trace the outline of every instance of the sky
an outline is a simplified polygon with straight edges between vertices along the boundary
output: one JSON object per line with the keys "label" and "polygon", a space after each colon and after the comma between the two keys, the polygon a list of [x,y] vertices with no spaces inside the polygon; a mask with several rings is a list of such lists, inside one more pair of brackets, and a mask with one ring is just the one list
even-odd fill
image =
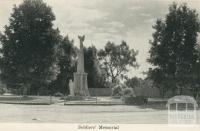
{"label": "sky", "polygon": [[[108,41],[114,42],[116,44],[121,44],[122,40],[126,41],[130,48],[139,51],[139,53],[137,56],[137,61],[140,66],[136,69],[132,68],[129,69],[128,76],[131,77],[135,76],[143,78],[146,76],[142,73],[146,71],[152,66],[145,60],[150,56],[148,52],[150,48],[149,40],[152,40],[152,35],[153,31],[152,26],[159,17],[163,19],[168,12],[168,7],[174,1],[170,0],[42,0],[45,2],[50,6],[51,6],[56,18],[54,22],[54,27],[59,29],[62,35],[64,36],[68,35],[70,39],[74,39],[75,43],[75,46],[78,46],[78,35],[85,35],[85,39],[84,44],[87,47],[93,45],[97,47],[97,49],[102,49]],[[0,0],[0,31],[3,32],[5,24],[8,24],[8,20],[14,4],[18,5],[24,0]],[[180,3],[187,3],[190,8],[196,9],[200,15],[200,0],[174,0],[175,2]]]}

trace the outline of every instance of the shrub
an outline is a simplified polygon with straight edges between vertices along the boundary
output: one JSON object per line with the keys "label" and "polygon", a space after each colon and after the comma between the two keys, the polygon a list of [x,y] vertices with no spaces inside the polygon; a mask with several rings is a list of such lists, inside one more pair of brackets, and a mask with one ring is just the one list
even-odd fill
{"label": "shrub", "polygon": [[123,90],[123,95],[124,97],[129,96],[135,96],[132,88],[126,88],[124,89]]}
{"label": "shrub", "polygon": [[0,95],[3,95],[5,92],[6,91],[2,88],[0,88]]}
{"label": "shrub", "polygon": [[61,100],[72,101],[80,100],[84,100],[85,97],[81,96],[67,96],[65,97],[61,97],[60,101]]}
{"label": "shrub", "polygon": [[9,89],[12,95],[13,94],[18,95],[22,95],[22,88],[17,88],[19,89],[13,88],[9,88]]}
{"label": "shrub", "polygon": [[46,96],[49,95],[50,92],[48,88],[46,87],[40,87],[38,91],[38,95]]}
{"label": "shrub", "polygon": [[64,96],[62,93],[58,92],[53,95],[56,97],[60,97]]}
{"label": "shrub", "polygon": [[23,95],[22,98],[24,100],[29,100],[29,96],[27,95]]}
{"label": "shrub", "polygon": [[115,85],[117,86],[113,87],[112,92],[112,96],[122,96],[122,87],[119,85]]}
{"label": "shrub", "polygon": [[147,98],[146,98],[142,96],[137,96],[135,97],[131,96],[127,96],[129,97],[124,97],[125,104],[130,105],[140,105],[147,104]]}

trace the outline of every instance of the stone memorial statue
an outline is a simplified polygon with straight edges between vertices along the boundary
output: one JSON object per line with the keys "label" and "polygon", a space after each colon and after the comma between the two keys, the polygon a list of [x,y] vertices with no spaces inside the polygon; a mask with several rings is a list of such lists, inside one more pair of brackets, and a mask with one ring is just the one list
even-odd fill
{"label": "stone memorial statue", "polygon": [[84,57],[83,46],[83,42],[85,38],[85,36],[80,37],[82,36],[78,36],[78,37],[80,41],[80,48],[77,52],[78,56],[78,63],[77,68],[77,72],[82,73],[84,73]]}
{"label": "stone memorial statue", "polygon": [[77,71],[78,72],[74,73],[74,95],[77,96],[90,96],[89,93],[87,81],[87,73],[85,73],[84,68],[84,58],[83,43],[84,39],[85,41],[85,36],[78,36],[80,43],[80,49],[77,51],[78,57]]}
{"label": "stone memorial statue", "polygon": [[74,84],[72,80],[70,80],[69,83],[70,96],[74,96]]}

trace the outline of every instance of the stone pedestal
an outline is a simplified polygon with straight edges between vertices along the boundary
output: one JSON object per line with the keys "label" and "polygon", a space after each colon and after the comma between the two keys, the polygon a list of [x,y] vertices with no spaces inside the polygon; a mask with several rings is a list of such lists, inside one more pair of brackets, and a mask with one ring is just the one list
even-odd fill
{"label": "stone pedestal", "polygon": [[69,86],[70,96],[74,96],[74,85],[71,79],[69,82]]}
{"label": "stone pedestal", "polygon": [[77,96],[90,96],[89,93],[87,81],[87,73],[74,73],[74,95]]}

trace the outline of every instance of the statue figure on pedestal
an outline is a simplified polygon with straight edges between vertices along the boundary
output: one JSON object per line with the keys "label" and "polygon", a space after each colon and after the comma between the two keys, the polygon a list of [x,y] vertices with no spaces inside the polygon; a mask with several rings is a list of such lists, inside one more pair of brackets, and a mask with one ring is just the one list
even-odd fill
{"label": "statue figure on pedestal", "polygon": [[69,84],[70,96],[74,96],[74,84],[72,80],[70,78]]}
{"label": "statue figure on pedestal", "polygon": [[85,73],[84,68],[84,57],[83,42],[85,40],[85,36],[78,36],[80,43],[80,48],[77,53],[78,54],[78,58],[77,71],[78,72],[74,73],[74,95],[77,96],[81,96],[86,97],[84,96],[89,96],[89,93],[87,79],[87,73]]}
{"label": "statue figure on pedestal", "polygon": [[85,36],[80,37],[82,36],[78,36],[78,37],[80,41],[80,48],[77,53],[78,55],[78,59],[77,72],[82,73],[84,73],[84,55],[83,46],[83,42],[85,38]]}

